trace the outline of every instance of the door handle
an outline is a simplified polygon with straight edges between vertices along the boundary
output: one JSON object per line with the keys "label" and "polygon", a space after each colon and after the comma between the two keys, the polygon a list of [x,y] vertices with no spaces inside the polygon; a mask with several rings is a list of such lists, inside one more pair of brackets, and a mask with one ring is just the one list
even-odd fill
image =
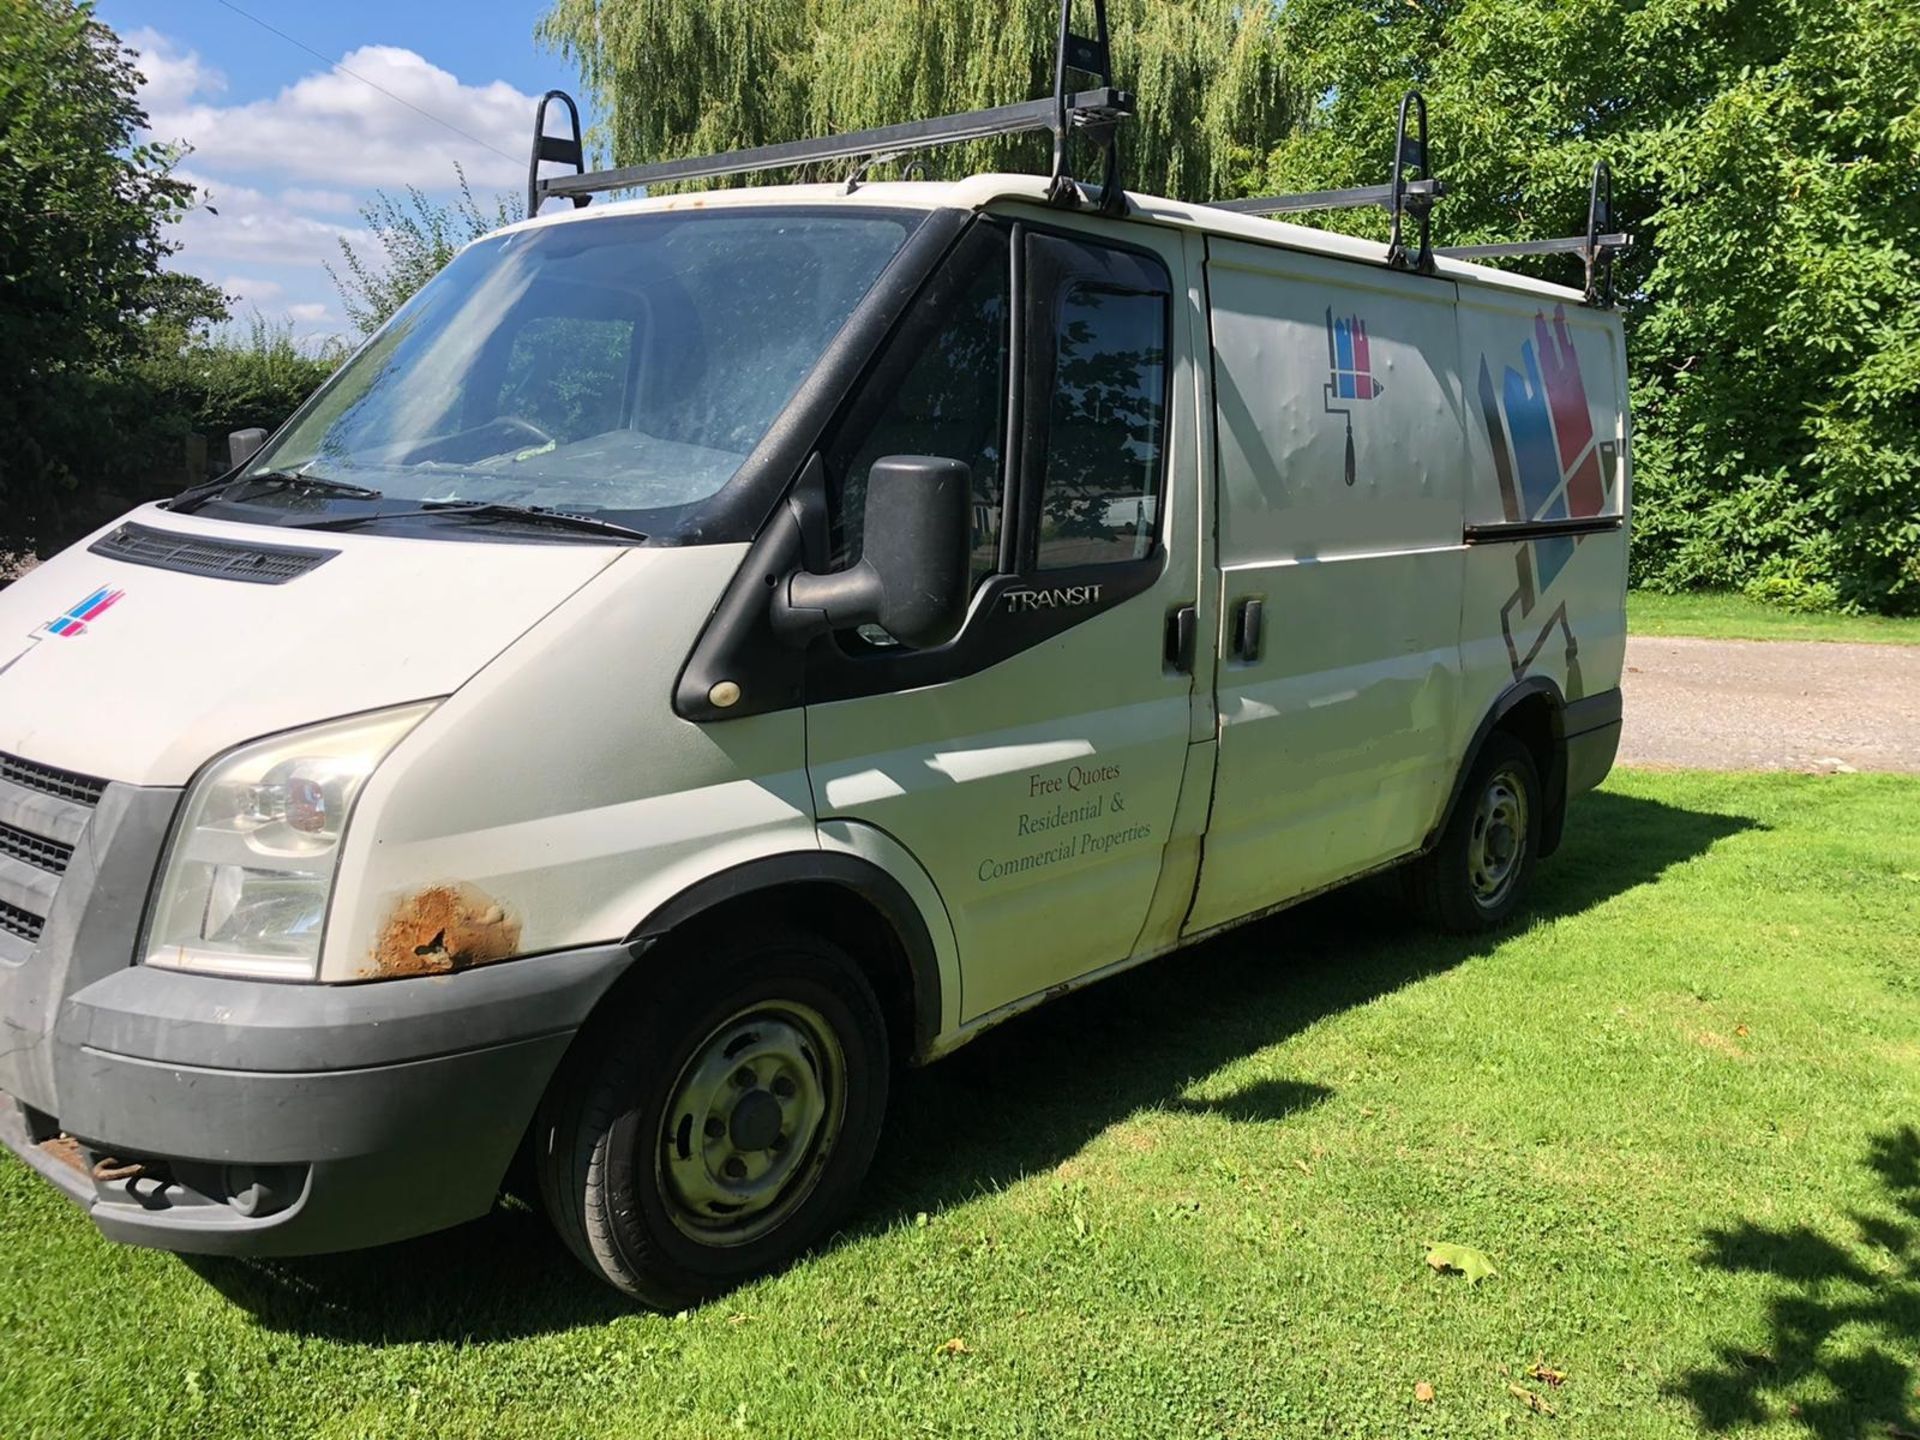
{"label": "door handle", "polygon": [[1241,603],[1235,612],[1231,648],[1234,657],[1244,662],[1252,662],[1260,657],[1263,642],[1264,606],[1261,598],[1248,598]]}
{"label": "door handle", "polygon": [[1197,635],[1197,615],[1193,604],[1179,606],[1168,614],[1165,627],[1164,648],[1166,664],[1175,671],[1187,674],[1193,673]]}

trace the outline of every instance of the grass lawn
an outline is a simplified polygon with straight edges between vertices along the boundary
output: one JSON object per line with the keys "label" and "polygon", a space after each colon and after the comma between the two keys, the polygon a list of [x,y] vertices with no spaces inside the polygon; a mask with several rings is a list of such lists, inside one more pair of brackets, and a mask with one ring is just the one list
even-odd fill
{"label": "grass lawn", "polygon": [[1920,618],[1894,618],[1832,614],[1805,614],[1773,606],[1733,593],[1667,595],[1635,590],[1627,595],[1628,632],[1648,636],[1692,636],[1733,639],[1843,641],[1920,644]]}
{"label": "grass lawn", "polygon": [[[531,1213],[514,1205],[456,1233],[364,1255],[286,1263],[194,1262],[110,1246],[20,1164],[0,1161],[0,1435],[237,1437],[433,1434],[485,1436],[1476,1436],[1883,1435],[1920,1429],[1920,826],[1920,779],[1624,773],[1576,806],[1563,852],[1542,870],[1532,924],[1495,943],[1424,938],[1363,893],[1335,896],[1050,1007],[906,1082],[876,1178],[854,1229],[797,1269],[678,1318],[633,1313],[579,1272]],[[1499,1271],[1475,1285],[1424,1263],[1430,1241],[1478,1246]]]}

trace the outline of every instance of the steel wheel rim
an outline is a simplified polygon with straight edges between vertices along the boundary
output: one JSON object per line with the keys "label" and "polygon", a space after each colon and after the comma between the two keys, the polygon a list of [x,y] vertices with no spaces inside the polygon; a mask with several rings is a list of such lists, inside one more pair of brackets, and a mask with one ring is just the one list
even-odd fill
{"label": "steel wheel rim", "polygon": [[748,1244],[785,1222],[813,1192],[840,1131],[846,1108],[846,1059],[832,1028],[817,1011],[795,1002],[774,1000],[731,1015],[696,1046],[670,1090],[656,1149],[657,1176],[670,1220],[681,1233],[708,1246]]}
{"label": "steel wheel rim", "polygon": [[1479,797],[1468,842],[1469,879],[1476,903],[1484,909],[1496,908],[1512,891],[1524,861],[1528,836],[1527,791],[1516,771],[1504,768],[1490,779]]}

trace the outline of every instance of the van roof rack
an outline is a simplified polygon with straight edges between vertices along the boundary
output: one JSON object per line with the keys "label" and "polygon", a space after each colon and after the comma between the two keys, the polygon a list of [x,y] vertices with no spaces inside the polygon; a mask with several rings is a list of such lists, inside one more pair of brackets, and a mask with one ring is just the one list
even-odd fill
{"label": "van roof rack", "polygon": [[[1436,200],[1448,193],[1446,184],[1433,176],[1429,162],[1426,102],[1418,91],[1407,91],[1399,105],[1391,179],[1386,184],[1211,202],[1211,207],[1231,212],[1267,216],[1306,211],[1382,206],[1392,214],[1388,260],[1393,267],[1431,272],[1434,252],[1430,245],[1431,210]],[[1410,257],[1403,238],[1403,219],[1411,215],[1419,226],[1418,250]],[[1416,120],[1416,132],[1409,136],[1408,124],[1410,115]]]}
{"label": "van roof rack", "polygon": [[1444,247],[1435,253],[1458,259],[1475,259],[1560,253],[1579,253],[1585,261],[1585,295],[1588,305],[1609,306],[1613,304],[1613,261],[1616,254],[1632,248],[1632,234],[1613,231],[1611,172],[1605,159],[1596,161],[1591,178],[1587,229],[1584,235],[1527,241]]}
{"label": "van roof rack", "polygon": [[[1051,132],[1054,141],[1049,199],[1061,205],[1078,205],[1084,198],[1068,167],[1068,141],[1077,131],[1105,155],[1100,209],[1117,213],[1125,204],[1119,179],[1116,134],[1119,121],[1135,113],[1134,95],[1114,87],[1105,0],[1093,0],[1096,33],[1089,37],[1072,32],[1073,0],[1061,0],[1052,95],[1024,102],[811,139],[765,145],[715,154],[590,172],[586,168],[577,107],[565,92],[551,91],[537,105],[526,212],[534,216],[548,198],[564,197],[584,206],[593,194],[648,185],[675,183],[844,160],[859,162],[847,174],[850,190],[871,165],[939,146],[1024,133]],[[572,137],[547,135],[545,128],[548,101],[563,100],[572,122]],[[1101,82],[1095,89],[1068,92],[1069,71],[1084,73]],[[543,160],[572,165],[574,173],[543,177],[538,173]]]}

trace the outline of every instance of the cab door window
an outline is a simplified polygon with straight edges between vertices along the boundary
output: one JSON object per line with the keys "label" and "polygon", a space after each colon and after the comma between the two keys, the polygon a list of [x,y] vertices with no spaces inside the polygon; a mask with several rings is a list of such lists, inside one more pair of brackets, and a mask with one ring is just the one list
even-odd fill
{"label": "cab door window", "polygon": [[1162,297],[1076,281],[1060,296],[1052,396],[1047,419],[1048,451],[1041,495],[1037,559],[1041,570],[1147,557],[1155,542],[1165,400],[1165,305]]}
{"label": "cab door window", "polygon": [[959,460],[970,466],[973,486],[972,577],[975,585],[998,568],[1004,499],[1009,293],[1009,241],[1000,226],[978,225],[900,333],[890,343],[826,455],[834,570],[850,566],[860,559],[867,474],[874,461],[893,454],[919,454]]}
{"label": "cab door window", "polygon": [[1029,569],[1047,571],[1149,559],[1155,552],[1160,515],[1168,385],[1167,341],[1170,318],[1170,280],[1158,261],[1138,253],[1036,232],[1026,237],[1029,352],[1024,397],[1026,419],[1023,470],[1028,528],[1022,549]]}

